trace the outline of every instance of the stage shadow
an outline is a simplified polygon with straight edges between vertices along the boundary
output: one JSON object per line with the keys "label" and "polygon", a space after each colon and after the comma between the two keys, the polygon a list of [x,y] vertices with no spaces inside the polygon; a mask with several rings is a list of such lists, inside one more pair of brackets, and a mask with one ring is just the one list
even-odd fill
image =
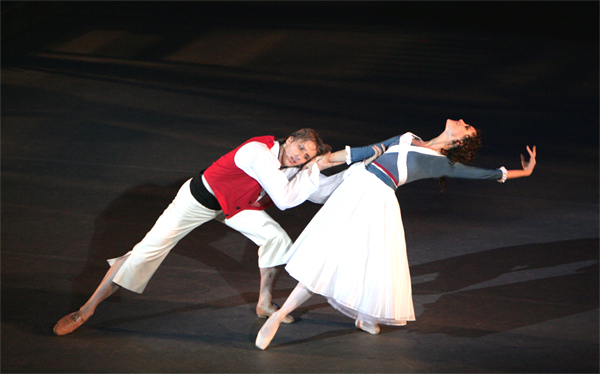
{"label": "stage shadow", "polygon": [[[95,230],[89,248],[87,262],[79,274],[72,280],[72,297],[69,310],[78,310],[92,294],[108,270],[107,259],[121,256],[134,247],[152,227],[158,218],[170,203],[185,180],[181,180],[167,186],[147,185],[135,187],[125,192],[101,213],[95,221]],[[224,281],[237,292],[237,296],[211,302],[210,308],[225,308],[243,304],[255,303],[258,297],[257,292],[249,292],[248,278],[254,275],[239,276],[240,272],[256,275],[257,285],[260,277],[257,265],[257,246],[239,234],[239,250],[243,252],[241,260],[235,259],[210,245],[223,239],[228,232],[235,232],[225,225],[216,221],[209,221],[196,229],[178,243],[168,256],[175,254],[186,257],[202,266],[215,270]],[[139,317],[131,317],[127,322],[157,316],[204,308],[203,303],[175,309],[167,312]],[[106,300],[106,302],[119,302],[121,290]],[[276,290],[275,298],[287,296],[291,290]]]}
{"label": "stage shadow", "polygon": [[413,284],[413,295],[433,298],[434,302],[423,304],[424,310],[417,318],[416,328],[410,331],[421,334],[443,333],[451,336],[476,338],[598,309],[598,280],[598,238],[526,245],[490,250],[410,267],[412,277],[428,277],[436,279]]}

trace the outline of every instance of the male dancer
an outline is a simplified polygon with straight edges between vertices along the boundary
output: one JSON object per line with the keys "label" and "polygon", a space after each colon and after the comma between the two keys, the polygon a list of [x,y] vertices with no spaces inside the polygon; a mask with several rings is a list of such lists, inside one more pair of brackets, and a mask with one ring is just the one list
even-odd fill
{"label": "male dancer", "polygon": [[[109,261],[111,267],[92,296],[79,310],[64,317],[56,324],[53,330],[56,335],[69,334],[90,318],[99,304],[122,287],[137,293],[142,293],[153,274],[169,252],[178,242],[195,228],[212,219],[222,220],[228,226],[240,232],[259,246],[258,254],[261,279],[259,295],[256,311],[258,317],[267,318],[278,309],[271,301],[276,281],[285,263],[283,259],[292,242],[286,232],[264,210],[274,203],[281,211],[299,205],[318,189],[320,171],[333,165],[324,154],[327,147],[313,129],[303,129],[293,133],[287,138],[278,140],[273,136],[264,136],[252,138],[220,158],[205,170],[183,184],[174,200],[158,219],[154,226],[132,250],[123,256]],[[294,322],[293,316],[286,316],[284,323]]]}

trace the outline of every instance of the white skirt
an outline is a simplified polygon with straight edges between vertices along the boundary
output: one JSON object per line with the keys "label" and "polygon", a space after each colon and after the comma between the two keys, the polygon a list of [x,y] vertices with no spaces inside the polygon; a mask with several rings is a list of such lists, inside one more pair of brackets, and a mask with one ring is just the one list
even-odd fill
{"label": "white skirt", "polygon": [[398,325],[415,320],[408,260],[399,204],[393,190],[372,174],[360,163],[351,167],[345,180],[334,192],[298,238],[288,253],[286,269],[290,275],[306,286],[310,291],[325,296],[331,305],[351,318],[358,318],[379,324]]}

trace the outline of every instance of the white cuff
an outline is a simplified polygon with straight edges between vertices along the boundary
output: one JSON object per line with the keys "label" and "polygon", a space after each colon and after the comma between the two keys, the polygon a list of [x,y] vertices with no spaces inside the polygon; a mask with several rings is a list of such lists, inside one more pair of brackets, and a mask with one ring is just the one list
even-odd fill
{"label": "white cuff", "polygon": [[346,156],[346,162],[349,166],[352,162],[351,161],[351,147],[349,146],[345,146],[345,150],[347,155]]}
{"label": "white cuff", "polygon": [[502,167],[497,170],[501,170],[503,174],[501,179],[498,180],[499,183],[504,183],[507,179],[507,170],[503,165]]}

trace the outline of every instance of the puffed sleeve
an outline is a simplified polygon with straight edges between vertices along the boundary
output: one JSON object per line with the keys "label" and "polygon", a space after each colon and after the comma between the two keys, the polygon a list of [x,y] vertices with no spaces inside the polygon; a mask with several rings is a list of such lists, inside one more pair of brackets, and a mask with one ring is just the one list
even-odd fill
{"label": "puffed sleeve", "polygon": [[250,142],[241,147],[236,154],[234,160],[236,165],[251,177],[257,180],[276,206],[282,210],[294,207],[306,201],[310,195],[318,189],[319,185],[319,176],[320,172],[318,167],[315,163],[310,170],[302,170],[289,180],[285,173],[280,170],[280,163],[270,150],[265,144],[258,142]]}
{"label": "puffed sleeve", "polygon": [[318,190],[309,196],[308,200],[314,203],[323,204],[327,201],[329,197],[335,190],[343,181],[347,175],[348,169],[329,176],[322,174],[320,176],[320,184]]}

